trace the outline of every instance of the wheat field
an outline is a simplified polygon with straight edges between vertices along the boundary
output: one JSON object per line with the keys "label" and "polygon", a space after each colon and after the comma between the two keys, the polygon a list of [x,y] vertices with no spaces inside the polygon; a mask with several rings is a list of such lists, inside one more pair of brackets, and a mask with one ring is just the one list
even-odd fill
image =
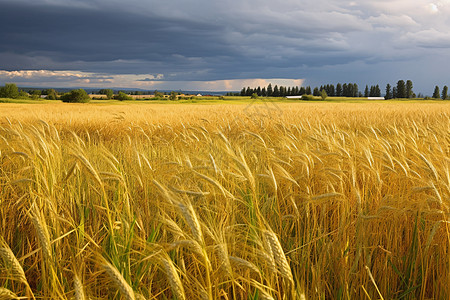
{"label": "wheat field", "polygon": [[153,105],[1,104],[0,109],[0,299],[349,299],[450,299],[450,104],[443,103],[368,103],[364,104],[302,103],[297,104],[271,103],[232,105]]}

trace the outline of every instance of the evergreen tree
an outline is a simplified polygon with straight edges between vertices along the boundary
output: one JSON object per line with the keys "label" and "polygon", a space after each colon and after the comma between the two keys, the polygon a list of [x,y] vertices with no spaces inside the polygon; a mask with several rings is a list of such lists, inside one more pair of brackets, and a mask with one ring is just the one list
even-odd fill
{"label": "evergreen tree", "polygon": [[440,98],[440,93],[439,88],[440,87],[436,86],[433,94],[433,98],[437,98],[436,99]]}
{"label": "evergreen tree", "polygon": [[313,91],[313,96],[320,96],[321,92],[320,94],[320,91],[318,87],[315,87]]}
{"label": "evergreen tree", "polygon": [[362,97],[362,95],[363,94],[359,93],[358,86],[355,82],[353,85],[353,97]]}
{"label": "evergreen tree", "polygon": [[393,87],[392,94],[393,99],[394,98],[398,98],[397,92],[397,88],[395,87]]}
{"label": "evergreen tree", "polygon": [[305,91],[307,95],[311,95],[312,93],[311,87],[309,86],[307,86]]}
{"label": "evergreen tree", "polygon": [[272,97],[273,95],[273,89],[271,84],[270,82],[267,88],[267,95],[268,97]]}
{"label": "evergreen tree", "polygon": [[268,96],[267,95],[267,92],[265,87],[263,87],[261,91],[261,95],[264,97]]}
{"label": "evergreen tree", "polygon": [[364,97],[367,97],[365,98],[369,97],[369,94],[371,96],[369,92],[369,89],[367,85],[366,85],[364,93]]}
{"label": "evergreen tree", "polygon": [[442,97],[440,97],[444,100],[446,100],[448,97],[448,87],[446,86],[444,86],[442,92]]}
{"label": "evergreen tree", "polygon": [[338,97],[341,97],[342,95],[342,86],[339,82],[336,87],[336,93],[334,94]]}
{"label": "evergreen tree", "polygon": [[394,98],[393,97],[391,91],[391,85],[388,83],[386,86],[386,93],[385,98],[386,100]]}
{"label": "evergreen tree", "polygon": [[305,87],[302,86],[300,89],[299,94],[302,95],[306,94],[306,90]]}
{"label": "evergreen tree", "polygon": [[406,98],[407,96],[407,92],[405,82],[403,80],[399,80],[397,83],[397,98]]}
{"label": "evergreen tree", "polygon": [[381,97],[381,90],[378,84],[375,86],[375,97]]}
{"label": "evergreen tree", "polygon": [[335,86],[332,84],[331,84],[328,92],[328,96],[334,97],[336,93],[335,92]]}
{"label": "evergreen tree", "polygon": [[271,96],[275,97],[279,97],[279,89],[277,85],[276,84],[273,90],[273,95]]}
{"label": "evergreen tree", "polygon": [[286,93],[286,88],[284,86],[280,86],[279,91],[279,96],[281,97],[285,97]]}
{"label": "evergreen tree", "polygon": [[348,86],[345,82],[342,87],[343,88],[342,91],[342,96],[347,97],[349,96],[349,91]]}
{"label": "evergreen tree", "polygon": [[413,84],[411,80],[407,80],[406,85],[406,98],[412,98],[413,96]]}

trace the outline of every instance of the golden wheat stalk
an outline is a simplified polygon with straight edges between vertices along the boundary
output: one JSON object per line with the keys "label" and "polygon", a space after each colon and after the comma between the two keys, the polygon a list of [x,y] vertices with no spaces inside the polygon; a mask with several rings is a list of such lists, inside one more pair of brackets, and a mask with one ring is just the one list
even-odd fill
{"label": "golden wheat stalk", "polygon": [[26,285],[27,292],[27,296],[31,296],[32,299],[36,299],[30,287],[28,282],[24,271],[20,263],[6,242],[0,236],[0,256],[5,266],[9,271],[12,276],[13,277],[8,279],[16,280]]}
{"label": "golden wheat stalk", "polygon": [[194,210],[191,203],[190,202],[186,205],[180,202],[179,201],[178,206],[178,207],[186,222],[190,228],[192,234],[194,238],[198,243],[203,244],[203,236],[200,223]]}
{"label": "golden wheat stalk", "polygon": [[162,257],[161,260],[165,272],[174,295],[177,299],[182,300],[186,299],[185,294],[184,288],[183,286],[177,270],[174,265],[171,259],[167,257]]}
{"label": "golden wheat stalk", "polygon": [[104,270],[108,275],[111,280],[116,286],[120,291],[123,297],[127,300],[135,300],[135,296],[134,292],[132,288],[123,277],[121,273],[111,264],[105,261],[102,266]]}
{"label": "golden wheat stalk", "polygon": [[34,202],[31,209],[31,220],[36,231],[38,239],[41,249],[45,261],[51,261],[52,257],[51,245],[50,241],[50,237],[46,223],[44,217],[37,206],[35,202]]}
{"label": "golden wheat stalk", "polygon": [[19,281],[28,284],[27,281],[25,274],[21,265],[7,244],[2,240],[4,239],[0,239],[0,256],[2,259],[6,268],[8,268],[8,269],[10,273],[13,277],[11,279]]}
{"label": "golden wheat stalk", "polygon": [[284,252],[278,239],[276,235],[273,231],[269,230],[264,230],[263,233],[265,239],[266,239],[271,251],[277,267],[283,277],[290,281],[293,285],[293,278],[292,274],[291,269],[287,260]]}
{"label": "golden wheat stalk", "polygon": [[75,300],[83,300],[87,299],[85,295],[83,284],[80,278],[76,273],[74,276],[74,284],[73,282],[75,293]]}
{"label": "golden wheat stalk", "polygon": [[260,274],[260,271],[257,266],[247,260],[238,257],[232,256],[230,256],[228,257],[230,262],[233,267],[239,269],[243,269],[241,268],[247,269],[258,274]]}
{"label": "golden wheat stalk", "polygon": [[8,289],[6,288],[0,287],[0,300],[15,300],[20,298],[14,293]]}

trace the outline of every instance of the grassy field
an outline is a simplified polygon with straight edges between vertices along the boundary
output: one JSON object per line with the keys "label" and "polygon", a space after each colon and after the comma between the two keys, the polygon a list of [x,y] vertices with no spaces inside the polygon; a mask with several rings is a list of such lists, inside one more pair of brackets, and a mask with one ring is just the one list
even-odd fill
{"label": "grassy field", "polygon": [[340,103],[280,102],[176,105],[170,104],[149,104],[136,101],[133,105],[122,103],[65,104],[61,103],[22,104],[0,103],[0,298],[65,299],[448,299],[450,295],[450,104],[443,102],[400,103]]}

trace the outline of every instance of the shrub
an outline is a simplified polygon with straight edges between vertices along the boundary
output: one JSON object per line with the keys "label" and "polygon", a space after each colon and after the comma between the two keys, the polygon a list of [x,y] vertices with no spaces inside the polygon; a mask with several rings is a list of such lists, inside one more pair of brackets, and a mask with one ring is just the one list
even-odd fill
{"label": "shrub", "polygon": [[15,98],[22,99],[29,99],[29,94],[26,92],[22,90],[20,90],[17,97]]}
{"label": "shrub", "polygon": [[39,90],[34,90],[33,92],[32,90],[31,97],[32,99],[37,100],[41,98],[41,91]]}
{"label": "shrub", "polygon": [[112,99],[114,95],[114,93],[112,89],[102,89],[98,92],[101,93],[99,94],[106,95],[107,100],[108,99]]}
{"label": "shrub", "polygon": [[325,90],[322,90],[321,93],[321,98],[323,101],[326,100],[326,99],[328,96]]}
{"label": "shrub", "polygon": [[301,99],[304,100],[314,100],[315,98],[315,97],[311,95],[305,95],[307,94],[303,95]]}
{"label": "shrub", "polygon": [[68,93],[64,94],[61,98],[62,101],[68,103],[86,103],[90,101],[90,97],[89,96],[84,89],[76,89],[78,90],[73,90]]}
{"label": "shrub", "polygon": [[12,98],[14,99],[19,97],[19,91],[17,86],[13,83],[9,84],[5,84],[5,86],[0,88],[0,98]]}
{"label": "shrub", "polygon": [[114,96],[113,98],[120,101],[129,100],[133,100],[133,98],[125,93],[120,91],[119,91],[118,95]]}
{"label": "shrub", "polygon": [[154,99],[157,100],[162,99],[164,98],[164,94],[160,92],[156,91],[154,93]]}
{"label": "shrub", "polygon": [[178,100],[177,99],[177,93],[174,91],[173,90],[170,94],[169,100],[170,99],[172,101]]}

